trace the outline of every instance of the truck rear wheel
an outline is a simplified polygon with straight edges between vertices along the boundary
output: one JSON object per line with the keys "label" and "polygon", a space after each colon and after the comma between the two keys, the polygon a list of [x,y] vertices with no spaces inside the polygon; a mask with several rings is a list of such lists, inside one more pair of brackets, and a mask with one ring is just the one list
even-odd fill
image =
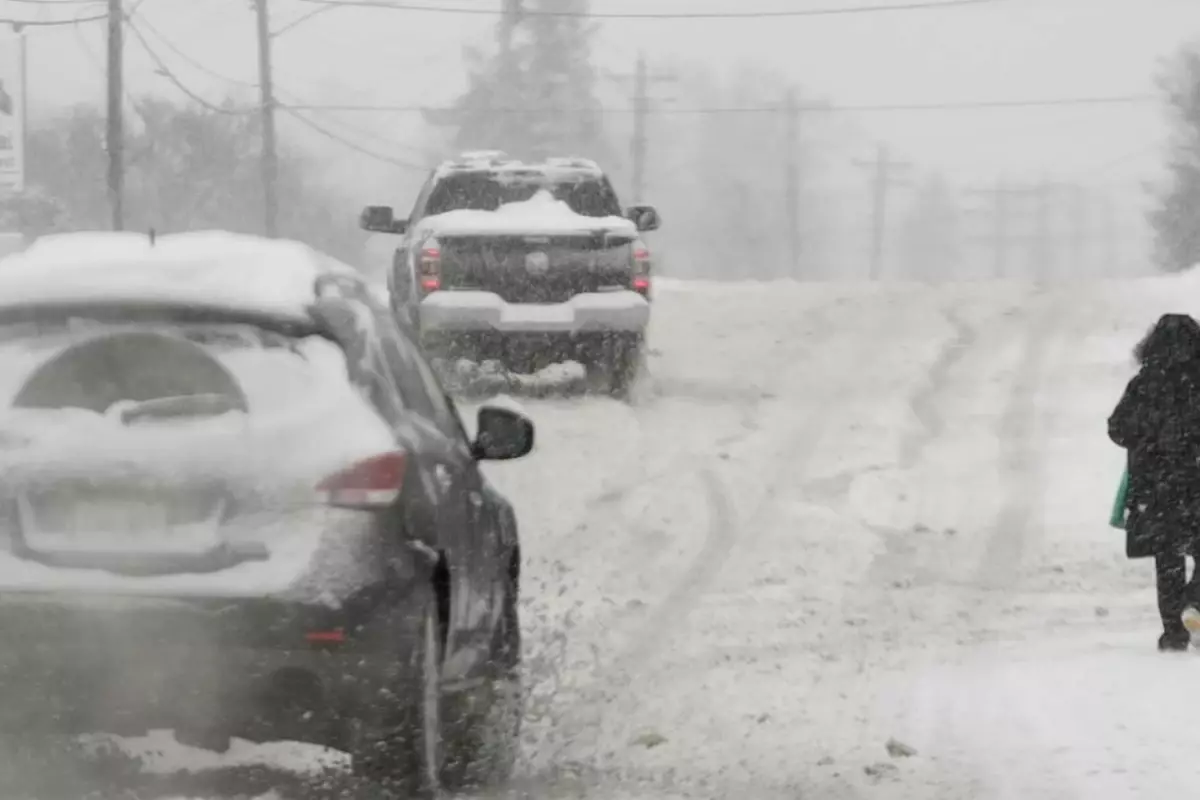
{"label": "truck rear wheel", "polygon": [[627,399],[641,371],[643,363],[643,334],[614,334],[606,338],[598,349],[596,360],[590,362],[588,367],[589,379],[596,378],[595,383],[602,385],[609,395],[619,399]]}

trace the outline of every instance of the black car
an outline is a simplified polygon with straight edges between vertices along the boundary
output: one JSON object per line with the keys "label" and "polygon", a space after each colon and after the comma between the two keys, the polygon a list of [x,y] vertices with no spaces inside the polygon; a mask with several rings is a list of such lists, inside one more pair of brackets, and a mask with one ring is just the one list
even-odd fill
{"label": "black car", "polygon": [[299,244],[220,234],[178,234],[142,244],[92,233],[85,248],[72,248],[70,236],[34,246],[0,264],[0,624],[9,642],[0,654],[1,726],[7,731],[140,733],[170,727],[182,741],[221,750],[231,739],[307,741],[348,751],[356,772],[406,793],[501,782],[514,767],[522,710],[518,600],[521,556],[514,509],[482,476],[479,461],[522,457],[533,447],[533,424],[518,411],[483,405],[472,439],[421,354],[353,271]]}

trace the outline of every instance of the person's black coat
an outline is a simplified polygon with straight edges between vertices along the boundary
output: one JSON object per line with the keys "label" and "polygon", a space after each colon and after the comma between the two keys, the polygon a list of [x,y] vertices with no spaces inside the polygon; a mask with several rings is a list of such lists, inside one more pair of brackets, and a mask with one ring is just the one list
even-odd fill
{"label": "person's black coat", "polygon": [[1108,421],[1109,435],[1113,442],[1127,450],[1129,474],[1127,537],[1126,550],[1131,559],[1171,552],[1199,553],[1200,532],[1200,324],[1187,315],[1169,314],[1162,316],[1135,350],[1142,367],[1130,382]]}

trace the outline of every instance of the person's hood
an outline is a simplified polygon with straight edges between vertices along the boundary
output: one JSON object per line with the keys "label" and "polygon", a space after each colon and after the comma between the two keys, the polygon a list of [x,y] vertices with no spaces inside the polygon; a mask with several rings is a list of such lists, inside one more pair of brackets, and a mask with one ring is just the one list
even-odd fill
{"label": "person's hood", "polygon": [[1187,314],[1168,313],[1161,316],[1152,328],[1135,348],[1134,355],[1142,365],[1154,363],[1179,363],[1200,358],[1200,323]]}

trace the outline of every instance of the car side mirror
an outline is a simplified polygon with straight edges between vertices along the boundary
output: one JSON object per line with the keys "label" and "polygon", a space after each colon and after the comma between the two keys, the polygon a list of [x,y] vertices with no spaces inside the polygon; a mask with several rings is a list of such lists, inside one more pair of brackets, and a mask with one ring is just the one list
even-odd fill
{"label": "car side mirror", "polygon": [[657,230],[661,225],[661,219],[655,207],[647,205],[635,205],[628,208],[626,212],[626,217],[634,222],[639,232],[644,232]]}
{"label": "car side mirror", "polygon": [[367,206],[360,214],[359,226],[364,230],[373,232],[399,234],[403,234],[407,228],[407,220],[399,220],[394,218],[394,210],[389,206]]}
{"label": "car side mirror", "polygon": [[520,412],[496,406],[485,405],[479,409],[477,416],[477,434],[472,448],[475,458],[482,460],[509,460],[523,457],[533,449],[535,434],[534,424],[530,419]]}

